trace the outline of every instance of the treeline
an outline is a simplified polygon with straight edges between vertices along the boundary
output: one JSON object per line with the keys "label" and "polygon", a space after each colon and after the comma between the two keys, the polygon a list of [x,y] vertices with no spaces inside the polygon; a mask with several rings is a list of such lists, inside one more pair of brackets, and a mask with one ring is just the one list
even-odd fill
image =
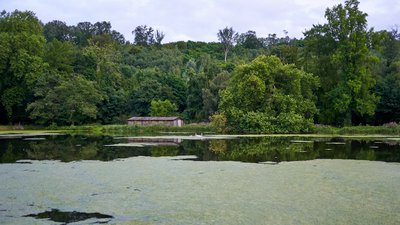
{"label": "treeline", "polygon": [[126,41],[123,35],[112,29],[110,22],[83,22],[70,26],[61,21],[54,21],[44,24],[30,11],[1,12],[0,20],[0,123],[33,123],[47,125],[61,125],[99,123],[105,124],[124,123],[129,116],[163,116],[178,115],[190,122],[210,121],[210,116],[222,129],[237,132],[275,132],[304,131],[313,123],[337,125],[382,124],[400,120],[400,36],[397,30],[385,31],[375,31],[367,28],[367,15],[358,9],[358,1],[350,0],[326,10],[327,24],[314,25],[306,31],[303,39],[290,38],[285,30],[283,38],[273,34],[260,38],[254,30],[239,34],[232,28],[227,27],[215,32],[220,42],[207,43],[203,42],[183,41],[163,44],[164,32],[142,25],[132,29],[133,43]]}

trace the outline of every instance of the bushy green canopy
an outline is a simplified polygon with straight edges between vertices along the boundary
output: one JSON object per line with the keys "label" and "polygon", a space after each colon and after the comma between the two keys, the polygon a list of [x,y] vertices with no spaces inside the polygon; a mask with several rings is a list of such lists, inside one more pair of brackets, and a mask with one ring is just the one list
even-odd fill
{"label": "bushy green canopy", "polygon": [[221,99],[220,110],[227,118],[229,128],[233,131],[238,132],[249,132],[253,133],[270,132],[277,132],[281,133],[307,131],[313,122],[313,117],[317,110],[314,103],[316,99],[312,91],[318,87],[318,79],[312,75],[301,70],[290,64],[284,64],[275,56],[260,56],[250,63],[238,67],[233,77],[229,87],[221,93]]}
{"label": "bushy green canopy", "polygon": [[165,101],[159,100],[152,100],[151,103],[151,111],[150,115],[153,116],[176,116],[177,114],[177,107],[175,104],[168,100],[163,100]]}

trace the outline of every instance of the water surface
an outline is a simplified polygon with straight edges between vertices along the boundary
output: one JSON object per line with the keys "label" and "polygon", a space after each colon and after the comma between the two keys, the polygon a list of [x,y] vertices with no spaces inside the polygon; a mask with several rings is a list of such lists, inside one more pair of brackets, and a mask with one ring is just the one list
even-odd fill
{"label": "water surface", "polygon": [[361,139],[284,137],[223,137],[210,139],[196,136],[180,138],[150,137],[99,137],[58,135],[54,136],[27,137],[3,136],[0,140],[0,224],[220,224],[400,224],[400,172],[398,139]]}
{"label": "water surface", "polygon": [[395,138],[379,138],[357,139],[334,137],[249,137],[225,136],[181,136],[133,137],[87,136],[80,136],[58,135],[34,137],[13,135],[0,137],[0,163],[14,163],[18,161],[27,159],[36,160],[58,160],[65,162],[84,160],[94,160],[105,161],[140,156],[150,156],[154,157],[167,156],[182,156],[193,155],[192,160],[205,161],[236,161],[257,163],[266,161],[273,162],[310,160],[317,159],[349,159],[394,162],[400,162],[400,140]]}

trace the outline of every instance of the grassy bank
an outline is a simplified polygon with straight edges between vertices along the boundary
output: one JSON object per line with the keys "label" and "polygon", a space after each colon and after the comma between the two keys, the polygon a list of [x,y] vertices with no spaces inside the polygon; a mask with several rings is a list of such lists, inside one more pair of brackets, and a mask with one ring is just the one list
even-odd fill
{"label": "grassy bank", "polygon": [[15,132],[32,131],[45,131],[52,130],[47,127],[40,126],[34,125],[0,125],[0,132]]}
{"label": "grassy bank", "polygon": [[[216,133],[216,130],[209,124],[189,124],[181,127],[159,126],[143,126],[121,125],[83,125],[75,126],[53,127],[45,127],[29,125],[19,126],[0,126],[0,132],[56,132],[60,132],[74,134],[97,135],[155,135],[173,133],[191,134],[198,133],[196,134]],[[342,128],[324,125],[315,125],[310,133],[304,134],[305,135],[326,135],[341,136],[348,135],[346,136],[367,135],[389,135],[400,136],[400,125],[392,124],[393,125],[373,126],[360,126],[342,127]]]}
{"label": "grassy bank", "polygon": [[207,124],[189,124],[181,127],[161,126],[163,125],[151,126],[146,126],[124,125],[97,125],[75,126],[62,127],[57,128],[64,131],[68,133],[81,134],[107,135],[136,135],[157,134],[168,133],[172,132],[177,133],[214,133],[215,131],[211,125]]}
{"label": "grassy bank", "polygon": [[342,128],[324,125],[315,125],[312,132],[314,134],[319,134],[340,135],[400,135],[400,125],[396,125],[392,124],[394,125],[372,126],[358,126],[340,127]]}

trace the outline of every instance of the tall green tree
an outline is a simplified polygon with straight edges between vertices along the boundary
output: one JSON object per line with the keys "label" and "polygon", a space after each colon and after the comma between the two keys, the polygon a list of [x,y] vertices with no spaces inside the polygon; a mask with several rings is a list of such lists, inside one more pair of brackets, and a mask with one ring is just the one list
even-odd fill
{"label": "tall green tree", "polygon": [[94,60],[95,70],[91,80],[95,81],[96,87],[102,95],[102,101],[98,104],[97,117],[98,120],[103,123],[109,123],[118,122],[120,116],[127,114],[127,107],[128,95],[127,86],[124,81],[125,81],[120,67],[121,55],[118,50],[117,45],[113,42],[100,44],[89,40],[89,46],[84,49],[84,56]]}
{"label": "tall green tree", "polygon": [[218,97],[214,96],[215,92],[219,92],[214,89],[218,87],[211,87],[213,79],[219,74],[221,73],[221,69],[215,59],[213,59],[208,55],[204,55],[196,60],[192,60],[187,63],[186,68],[185,75],[187,78],[187,93],[185,115],[187,120],[196,121],[207,121],[209,116],[214,112],[214,108],[213,108],[218,101]]}
{"label": "tall green tree", "polygon": [[64,42],[59,41],[58,39],[54,39],[53,41],[47,43],[45,46],[44,56],[43,57],[46,63],[48,63],[51,69],[68,72],[71,73],[73,72],[73,66],[75,62],[77,59],[77,54],[78,50],[77,49],[73,43],[68,41]]}
{"label": "tall green tree", "polygon": [[185,100],[185,94],[186,88],[185,84],[181,78],[176,76],[172,74],[165,74],[157,68],[149,69],[138,70],[136,74],[132,76],[136,79],[130,79],[132,87],[129,90],[129,110],[132,115],[136,115],[145,116],[149,115],[151,110],[151,101],[156,99],[159,100],[165,100],[167,99],[177,106],[180,111],[184,110]]}
{"label": "tall green tree", "polygon": [[165,33],[161,32],[163,31],[156,30],[156,32],[154,36],[154,38],[155,44],[160,45],[161,45],[162,42],[165,37]]}
{"label": "tall green tree", "polygon": [[313,28],[305,33],[306,57],[309,61],[305,63],[306,70],[313,73],[321,78],[321,90],[319,94],[319,107],[321,111],[319,122],[335,124],[341,125],[346,124],[351,124],[357,120],[357,118],[371,116],[374,114],[379,98],[373,91],[376,82],[371,72],[371,64],[375,64],[376,60],[369,52],[368,43],[371,32],[367,28],[367,14],[360,11],[358,7],[359,3],[357,0],[346,0],[344,5],[340,4],[326,10],[325,15],[328,22],[322,25],[314,25]]}
{"label": "tall green tree", "polygon": [[93,25],[89,22],[80,22],[75,26],[74,26],[71,28],[73,32],[74,37],[73,38],[74,42],[79,46],[87,46],[89,42],[88,42],[90,38],[94,35],[94,29]]}
{"label": "tall green tree", "polygon": [[55,20],[45,24],[44,29],[44,37],[45,35],[47,41],[52,41],[55,39],[59,41],[71,41],[72,39],[72,30],[67,26],[65,22],[57,20]]}
{"label": "tall green tree", "polygon": [[110,34],[111,32],[111,27],[112,27],[110,22],[103,21],[101,22],[97,22],[94,24],[93,25],[93,31],[94,35],[99,35]]}
{"label": "tall green tree", "polygon": [[307,131],[313,123],[313,117],[317,110],[315,106],[315,97],[313,92],[318,86],[318,79],[312,75],[296,68],[293,64],[284,64],[275,56],[261,56],[249,63],[237,67],[227,89],[221,92],[221,101],[219,107],[219,112],[226,116],[228,129],[235,132],[264,133],[273,133],[302,132]]}
{"label": "tall green tree", "polygon": [[142,26],[137,26],[132,32],[133,35],[134,33],[134,43],[138,45],[145,46],[151,45],[155,44],[160,45],[165,36],[166,35],[162,32],[158,30],[157,29],[155,35],[154,33],[154,29],[151,27],[147,27],[147,25],[140,25]]}
{"label": "tall green tree", "polygon": [[163,101],[161,100],[152,100],[151,103],[151,110],[150,115],[153,116],[176,116],[177,114],[177,106],[173,103],[167,99]]}
{"label": "tall green tree", "polygon": [[203,97],[202,92],[203,88],[207,86],[207,78],[204,72],[196,72],[193,68],[189,68],[188,73],[189,81],[188,79],[187,87],[186,102],[187,106],[185,110],[185,115],[187,120],[196,121],[203,121],[208,119],[206,114],[203,109]]}
{"label": "tall green tree", "polygon": [[257,36],[256,32],[251,30],[250,30],[245,33],[240,34],[237,41],[239,45],[243,46],[244,48],[253,49],[261,48],[262,46],[262,42]]}
{"label": "tall green tree", "polygon": [[224,47],[224,60],[226,63],[227,59],[227,56],[229,51],[233,48],[234,44],[238,37],[238,33],[234,31],[232,27],[228,28],[228,27],[223,28],[225,29],[219,30],[218,35],[217,33],[218,38],[223,45]]}
{"label": "tall green tree", "polygon": [[379,66],[376,72],[378,75],[376,92],[381,98],[377,108],[375,122],[378,124],[393,122],[400,122],[400,35],[398,30],[389,31],[383,31],[375,33],[375,41],[377,46],[374,46],[377,55],[381,58]]}
{"label": "tall green tree", "polygon": [[32,92],[36,81],[43,73],[47,65],[42,60],[45,41],[42,26],[34,13],[29,11],[23,12],[17,10],[11,13],[3,11],[0,15],[0,103],[0,107],[4,107],[8,117],[8,121],[12,122],[16,120],[25,120],[27,116],[25,110],[27,103],[32,96]]}
{"label": "tall green tree", "polygon": [[86,80],[85,78],[80,75],[51,72],[42,77],[38,80],[38,85],[35,89],[35,96],[37,100],[29,104],[27,108],[30,113],[30,117],[37,120],[40,124],[50,124],[54,123],[62,125],[79,124],[92,121],[96,118],[97,112],[97,104],[99,104],[103,97],[99,91],[95,87],[94,82]]}
{"label": "tall green tree", "polygon": [[134,43],[138,45],[146,46],[154,43],[154,36],[153,31],[154,31],[152,27],[147,27],[147,25],[140,25],[142,26],[137,26],[131,33],[135,35],[134,39]]}
{"label": "tall green tree", "polygon": [[216,76],[211,80],[210,80],[208,85],[204,88],[202,90],[203,110],[206,116],[206,117],[210,117],[212,115],[218,110],[218,106],[220,102],[220,97],[219,93],[227,88],[230,79],[230,75],[227,71],[223,71]]}

